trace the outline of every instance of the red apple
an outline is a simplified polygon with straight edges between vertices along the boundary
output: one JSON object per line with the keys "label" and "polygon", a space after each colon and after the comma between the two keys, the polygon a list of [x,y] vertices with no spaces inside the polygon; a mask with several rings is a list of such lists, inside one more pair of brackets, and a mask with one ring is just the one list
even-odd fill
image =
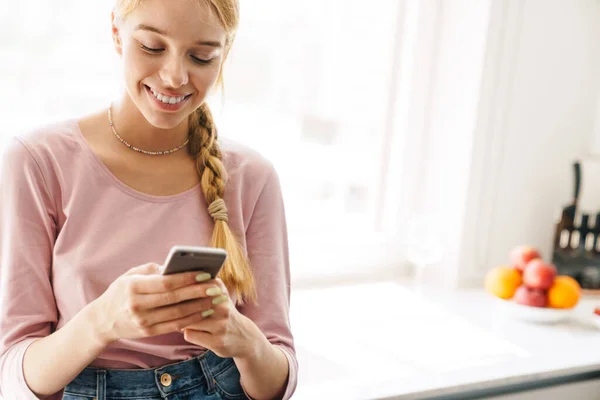
{"label": "red apple", "polygon": [[540,259],[534,259],[526,265],[525,269],[523,272],[523,283],[528,287],[532,289],[547,290],[553,285],[557,272],[555,265],[545,263]]}
{"label": "red apple", "polygon": [[595,314],[599,316],[600,316],[600,307],[596,307],[594,310],[594,314]]}
{"label": "red apple", "polygon": [[540,290],[534,289],[529,288],[525,286],[520,286],[513,297],[516,303],[529,306],[538,307],[547,307],[547,296],[545,292]]}
{"label": "red apple", "polygon": [[522,272],[527,264],[534,259],[541,258],[540,253],[534,248],[530,246],[519,246],[514,248],[511,252],[510,257],[512,265],[517,269]]}

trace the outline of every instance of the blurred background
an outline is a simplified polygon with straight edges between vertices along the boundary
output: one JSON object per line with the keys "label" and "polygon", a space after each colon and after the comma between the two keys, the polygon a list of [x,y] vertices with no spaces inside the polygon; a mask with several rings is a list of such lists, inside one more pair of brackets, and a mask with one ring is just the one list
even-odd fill
{"label": "blurred background", "polygon": [[[252,146],[273,162],[281,177],[289,226],[293,293],[291,311],[303,368],[298,398],[383,398],[400,394],[393,382],[401,381],[404,389],[417,371],[429,376],[454,371],[470,383],[474,376],[459,372],[485,364],[503,371],[502,363],[528,357],[544,364],[528,346],[508,339],[524,328],[482,322],[483,309],[457,320],[463,299],[472,308],[485,275],[494,266],[509,263],[508,252],[521,243],[533,246],[550,262],[556,246],[556,233],[563,209],[574,202],[573,162],[595,163],[600,153],[600,1],[585,0],[241,0],[241,26],[225,72],[225,92],[210,100],[221,134]],[[121,85],[120,63],[110,40],[111,0],[84,1],[70,0],[22,0],[3,3],[0,13],[0,113],[2,120],[0,146],[12,135],[47,122],[78,116],[107,106]],[[429,289],[428,300],[444,294],[445,304],[461,304],[447,313],[426,302],[412,315],[397,310],[419,303],[403,288],[414,287],[415,279]],[[585,179],[580,191],[588,214],[596,214],[600,200],[593,195],[595,176],[584,172]],[[360,375],[363,387],[355,380],[346,393],[334,391]],[[455,329],[439,339],[440,324]],[[460,380],[446,382],[440,378],[439,387],[458,385]],[[394,347],[376,348],[377,341],[398,344]],[[315,317],[314,310],[325,304],[330,307]],[[365,365],[380,365],[377,373]]]}

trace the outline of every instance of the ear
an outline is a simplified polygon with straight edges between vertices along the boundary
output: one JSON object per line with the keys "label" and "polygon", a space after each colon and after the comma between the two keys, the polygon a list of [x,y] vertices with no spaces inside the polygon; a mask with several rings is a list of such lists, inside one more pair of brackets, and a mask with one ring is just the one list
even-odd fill
{"label": "ear", "polygon": [[115,15],[115,14],[114,10],[111,14],[111,31],[114,45],[116,50],[118,54],[122,56],[122,41],[120,35],[119,27],[117,26],[120,21]]}

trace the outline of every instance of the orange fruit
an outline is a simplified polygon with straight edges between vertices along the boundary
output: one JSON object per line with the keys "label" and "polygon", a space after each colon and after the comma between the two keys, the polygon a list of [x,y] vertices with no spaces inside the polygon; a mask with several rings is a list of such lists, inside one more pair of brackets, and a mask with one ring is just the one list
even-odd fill
{"label": "orange fruit", "polygon": [[552,286],[548,291],[548,306],[554,308],[571,308],[578,304],[581,291],[581,287],[575,279],[569,276],[557,276]]}
{"label": "orange fruit", "polygon": [[484,289],[493,295],[503,299],[509,299],[513,297],[517,289],[521,285],[522,281],[520,272],[516,268],[505,266],[497,266],[499,267],[492,268],[486,275],[484,282]]}

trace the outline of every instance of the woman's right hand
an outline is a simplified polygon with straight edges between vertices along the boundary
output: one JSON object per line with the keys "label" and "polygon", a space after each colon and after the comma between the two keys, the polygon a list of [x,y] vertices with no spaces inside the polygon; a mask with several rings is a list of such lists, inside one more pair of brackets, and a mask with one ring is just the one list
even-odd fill
{"label": "woman's right hand", "polygon": [[[98,332],[102,342],[106,345],[120,339],[137,339],[179,331],[185,327],[200,321],[211,313],[213,297],[206,294],[207,288],[218,287],[208,274],[204,276],[205,280],[198,281],[199,272],[190,272],[161,276],[159,264],[146,264],[131,269],[114,281],[104,293],[90,305],[94,307]],[[221,293],[209,293],[214,296]]]}

